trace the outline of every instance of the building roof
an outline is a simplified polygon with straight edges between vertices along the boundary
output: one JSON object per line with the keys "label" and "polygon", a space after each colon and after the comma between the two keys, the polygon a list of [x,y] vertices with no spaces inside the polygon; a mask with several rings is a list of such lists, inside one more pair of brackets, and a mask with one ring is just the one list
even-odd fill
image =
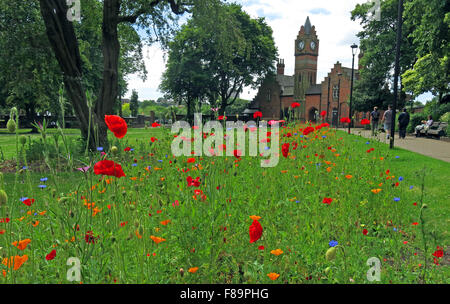
{"label": "building roof", "polygon": [[311,30],[311,25],[310,21],[309,16],[308,16],[305,23],[304,28],[305,28],[305,32],[308,36],[310,34]]}
{"label": "building roof", "polygon": [[281,96],[292,96],[294,92],[294,76],[284,75],[277,74],[276,76],[276,80],[281,87],[282,88],[282,92]]}
{"label": "building roof", "polygon": [[321,85],[322,84],[317,84],[310,86],[306,92],[305,95],[320,95],[322,90]]}

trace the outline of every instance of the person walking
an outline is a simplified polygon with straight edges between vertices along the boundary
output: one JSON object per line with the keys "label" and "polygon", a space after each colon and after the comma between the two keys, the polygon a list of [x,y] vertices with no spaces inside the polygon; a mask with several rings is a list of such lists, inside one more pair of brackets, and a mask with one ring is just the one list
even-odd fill
{"label": "person walking", "polygon": [[406,108],[403,108],[403,112],[399,115],[398,119],[399,125],[399,138],[401,139],[405,139],[406,135],[406,129],[408,125],[410,120],[410,116]]}
{"label": "person walking", "polygon": [[386,132],[386,139],[389,139],[391,135],[390,132],[391,132],[392,118],[393,112],[390,104],[388,107],[388,110],[384,112],[382,120],[384,123],[384,129]]}
{"label": "person walking", "polygon": [[379,119],[380,115],[377,107],[374,107],[374,109],[370,114],[371,122],[371,126],[372,136],[375,136],[376,133],[377,135]]}

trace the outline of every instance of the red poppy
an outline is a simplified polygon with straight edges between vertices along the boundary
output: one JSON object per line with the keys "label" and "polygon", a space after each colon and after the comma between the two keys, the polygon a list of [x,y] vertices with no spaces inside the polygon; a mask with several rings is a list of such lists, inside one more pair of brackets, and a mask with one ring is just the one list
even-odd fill
{"label": "red poppy", "polygon": [[156,123],[152,123],[152,126],[153,128],[161,126],[160,124],[155,122]]}
{"label": "red poppy", "polygon": [[346,117],[344,117],[339,120],[343,123],[350,123],[351,122],[350,118]]}
{"label": "red poppy", "polygon": [[366,125],[370,124],[370,120],[366,119],[362,119],[361,121],[361,125]]}
{"label": "red poppy", "polygon": [[188,158],[187,163],[195,163],[196,159],[194,158]]}
{"label": "red poppy", "polygon": [[9,223],[10,219],[8,218],[0,218],[0,223]]}
{"label": "red poppy", "polygon": [[437,249],[432,255],[436,257],[436,258],[440,258],[443,257],[444,253],[443,250],[444,249],[438,246],[437,247],[438,251]]}
{"label": "red poppy", "polygon": [[253,220],[253,223],[250,225],[249,230],[250,239],[250,243],[256,242],[261,237],[263,230],[262,226],[261,225],[257,220]]}
{"label": "red poppy", "polygon": [[52,250],[49,254],[46,255],[46,260],[51,261],[49,260],[53,260],[56,256],[56,250]]}
{"label": "red poppy", "polygon": [[154,137],[151,137],[151,141],[154,142],[158,139]]}
{"label": "red poppy", "polygon": [[95,243],[96,239],[100,238],[99,237],[95,237],[92,231],[87,231],[85,235],[85,239],[86,243]]}
{"label": "red poppy", "polygon": [[23,201],[22,201],[25,205],[30,206],[34,203],[35,199],[31,198],[33,199],[26,199]]}
{"label": "red poppy", "polygon": [[330,205],[333,200],[334,199],[330,198],[325,197],[322,202],[326,204]]}
{"label": "red poppy", "polygon": [[242,154],[243,153],[239,150],[234,150],[233,153],[236,158],[240,158]]}
{"label": "red poppy", "polygon": [[228,118],[226,116],[222,115],[218,116],[218,119],[221,120],[225,120]]}
{"label": "red poppy", "polygon": [[129,147],[127,147],[123,150],[126,152],[130,151],[132,149]]}
{"label": "red poppy", "polygon": [[111,160],[101,160],[94,165],[94,173],[97,175],[103,175],[114,176],[118,178],[125,176],[126,176],[124,173],[120,164],[118,164]]}
{"label": "red poppy", "polygon": [[105,122],[110,131],[114,133],[114,135],[118,138],[122,138],[126,135],[127,131],[127,125],[124,119],[116,115],[105,115]]}
{"label": "red poppy", "polygon": [[195,180],[190,176],[187,177],[187,182],[189,187],[191,186],[198,187],[200,186],[200,182],[199,181],[200,177],[197,177]]}
{"label": "red poppy", "polygon": [[262,113],[263,112],[257,111],[253,114],[253,118],[256,119],[257,117],[262,118]]}
{"label": "red poppy", "polygon": [[289,151],[290,144],[288,143],[284,143],[282,146],[282,153],[285,158],[287,158]]}
{"label": "red poppy", "polygon": [[366,229],[364,229],[362,233],[364,234],[362,235],[367,235],[368,234],[368,230]]}
{"label": "red poppy", "polygon": [[325,117],[327,112],[326,111],[322,111],[320,114],[320,116]]}
{"label": "red poppy", "polygon": [[295,150],[297,149],[298,145],[298,143],[297,142],[293,142],[292,145],[292,149]]}
{"label": "red poppy", "polygon": [[293,102],[291,105],[291,106],[293,109],[300,106],[300,103],[296,102]]}
{"label": "red poppy", "polygon": [[327,127],[330,125],[327,123],[323,123],[322,122],[321,127]]}
{"label": "red poppy", "polygon": [[312,127],[308,127],[303,130],[303,135],[305,136],[312,132],[314,132],[315,129]]}

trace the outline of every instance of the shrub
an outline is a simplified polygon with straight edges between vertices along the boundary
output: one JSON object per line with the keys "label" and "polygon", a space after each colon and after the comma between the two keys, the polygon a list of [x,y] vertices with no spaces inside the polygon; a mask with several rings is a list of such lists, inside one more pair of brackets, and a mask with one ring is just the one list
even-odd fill
{"label": "shrub", "polygon": [[415,127],[418,125],[420,125],[422,120],[427,120],[427,115],[424,113],[413,113],[410,118],[410,122],[407,128],[407,132],[410,133],[414,133],[415,131]]}

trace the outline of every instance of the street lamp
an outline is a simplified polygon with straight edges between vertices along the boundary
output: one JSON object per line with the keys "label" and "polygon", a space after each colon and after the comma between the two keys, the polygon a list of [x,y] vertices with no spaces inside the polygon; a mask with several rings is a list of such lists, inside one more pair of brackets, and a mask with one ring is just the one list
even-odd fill
{"label": "street lamp", "polygon": [[358,46],[354,43],[355,44],[351,45],[352,51],[352,68],[351,83],[350,102],[349,112],[349,116],[350,122],[348,126],[348,134],[350,134],[350,129],[353,122],[352,111],[352,95],[353,91],[354,67],[354,61],[355,55],[357,51]]}
{"label": "street lamp", "polygon": [[338,100],[337,99],[338,105],[338,114],[337,127],[339,127],[340,117],[341,119],[341,114],[340,97],[340,86],[342,73],[340,72],[336,75],[338,75],[338,90],[337,94]]}

